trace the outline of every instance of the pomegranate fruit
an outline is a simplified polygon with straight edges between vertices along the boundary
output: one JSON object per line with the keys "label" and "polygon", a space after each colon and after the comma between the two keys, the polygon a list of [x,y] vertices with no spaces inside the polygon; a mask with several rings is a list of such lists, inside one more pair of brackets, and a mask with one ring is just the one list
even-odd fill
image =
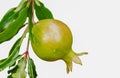
{"label": "pomegranate fruit", "polygon": [[78,64],[82,64],[82,63],[79,57],[77,56],[82,55],[87,53],[85,52],[79,53],[75,53],[72,49],[72,44],[73,40],[71,31],[70,30],[66,24],[58,20],[52,19],[43,19],[45,20],[41,20],[33,26],[32,33],[33,35],[33,39],[31,43],[32,45],[32,47],[36,55],[40,58],[46,61],[50,61],[63,60],[66,64],[67,68],[67,72],[68,74],[71,70],[72,72],[72,61]]}

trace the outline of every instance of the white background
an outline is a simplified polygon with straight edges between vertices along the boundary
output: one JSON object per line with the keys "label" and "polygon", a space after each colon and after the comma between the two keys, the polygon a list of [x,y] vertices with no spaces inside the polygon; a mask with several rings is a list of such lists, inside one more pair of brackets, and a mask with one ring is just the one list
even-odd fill
{"label": "white background", "polygon": [[[88,51],[89,55],[83,56],[81,58],[83,62],[83,66],[77,65],[78,64],[73,64],[73,69],[72,73],[67,74],[65,69],[66,69],[65,63],[63,61],[49,62],[44,61],[39,59],[33,52],[31,47],[29,51],[31,56],[35,62],[37,70],[38,76],[37,78],[120,78],[120,29],[120,4],[119,0],[41,0],[52,12],[55,18],[63,21],[67,24],[68,24],[73,34],[74,41],[73,44],[73,48],[76,52],[87,51]],[[5,12],[10,8],[16,6],[19,2],[21,0],[0,0],[0,19],[1,19]],[[9,51],[14,42],[17,38],[19,36],[15,36],[10,42],[6,42],[2,44],[0,44],[0,59],[7,57]],[[7,78],[7,71],[8,69],[4,70],[6,71],[0,72],[0,78]],[[22,54],[25,50],[26,45],[24,43],[21,50]],[[20,36],[22,33],[22,29],[19,34]],[[26,43],[26,41],[23,42]]]}

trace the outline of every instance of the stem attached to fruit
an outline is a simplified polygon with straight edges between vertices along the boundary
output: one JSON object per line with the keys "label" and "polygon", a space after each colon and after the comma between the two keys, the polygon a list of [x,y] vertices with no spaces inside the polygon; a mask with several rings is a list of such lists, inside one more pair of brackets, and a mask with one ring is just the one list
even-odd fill
{"label": "stem attached to fruit", "polygon": [[[29,19],[28,25],[27,29],[29,29],[29,34],[27,44],[26,50],[23,54],[26,59],[29,55],[29,48],[30,38],[32,27],[34,23],[34,0],[27,0],[29,4],[30,3],[32,5],[29,6],[30,12],[28,12],[29,14],[28,13]],[[32,12],[32,13],[31,14],[31,12]]]}

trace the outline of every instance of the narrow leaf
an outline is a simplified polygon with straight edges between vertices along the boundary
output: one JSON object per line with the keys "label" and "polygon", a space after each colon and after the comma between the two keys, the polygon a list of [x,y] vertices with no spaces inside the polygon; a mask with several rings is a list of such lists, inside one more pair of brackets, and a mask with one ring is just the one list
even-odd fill
{"label": "narrow leaf", "polygon": [[53,19],[54,18],[51,11],[47,8],[45,7],[43,3],[39,1],[40,2],[36,1],[35,2],[35,11],[36,15],[39,20],[46,19]]}
{"label": "narrow leaf", "polygon": [[9,66],[13,65],[15,63],[16,59],[18,56],[19,51],[21,43],[21,38],[19,38],[15,43],[10,51],[9,57],[4,60],[5,61],[0,62],[0,71],[1,71],[8,67]]}
{"label": "narrow leaf", "polygon": [[17,34],[20,29],[24,26],[24,22],[26,21],[27,16],[27,12],[28,8],[26,7],[24,8],[22,9],[24,10],[21,10],[18,16],[14,22],[9,25],[6,29],[5,31],[4,29],[4,31],[0,33],[0,43],[4,42],[5,41],[9,40]]}
{"label": "narrow leaf", "polygon": [[11,74],[7,77],[9,78],[26,78],[26,70],[25,72],[26,66],[26,60],[23,58],[19,60],[18,63],[13,69],[8,72],[9,73]]}
{"label": "narrow leaf", "polygon": [[18,46],[20,43],[21,38],[19,38],[14,44],[11,49],[9,53],[9,57],[11,55],[16,46]]}
{"label": "narrow leaf", "polygon": [[7,58],[0,60],[0,63],[4,62]]}
{"label": "narrow leaf", "polygon": [[1,20],[0,23],[4,21],[10,16],[15,12],[13,11],[17,8],[10,8],[4,15]]}
{"label": "narrow leaf", "polygon": [[16,64],[17,61],[23,58],[22,55],[18,55],[16,59],[16,62],[15,61],[14,65],[10,66],[14,68],[10,69],[9,67],[8,74],[9,74],[14,71],[14,70],[18,68],[17,64]]}
{"label": "narrow leaf", "polygon": [[8,25],[13,22],[16,18],[18,14],[18,12],[14,12],[16,8],[10,8],[12,9],[8,10],[6,14],[5,14],[0,22],[0,32],[1,32],[6,28],[8,27],[6,26],[10,26]]}
{"label": "narrow leaf", "polygon": [[36,68],[34,62],[30,57],[28,60],[28,73],[30,78],[36,78],[37,77]]}
{"label": "narrow leaf", "polygon": [[21,0],[21,1],[17,7],[15,11],[16,12],[20,11],[22,9],[26,6],[27,0]]}
{"label": "narrow leaf", "polygon": [[9,66],[9,68],[15,66],[17,61],[17,60],[22,58],[22,55],[18,55],[15,59],[16,60],[13,64]]}
{"label": "narrow leaf", "polygon": [[18,6],[19,7],[12,8],[9,10],[7,12],[3,17],[0,23],[0,32],[3,32],[9,25],[15,21],[18,16],[20,12],[25,6],[27,1],[26,0],[22,0]]}

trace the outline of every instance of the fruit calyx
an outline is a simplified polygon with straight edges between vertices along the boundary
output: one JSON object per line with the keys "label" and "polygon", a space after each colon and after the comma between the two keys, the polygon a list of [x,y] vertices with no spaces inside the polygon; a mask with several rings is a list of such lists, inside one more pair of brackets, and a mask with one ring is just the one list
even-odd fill
{"label": "fruit calyx", "polygon": [[87,52],[76,53],[72,50],[70,50],[70,51],[67,55],[63,57],[63,60],[66,64],[66,71],[68,74],[71,70],[72,73],[72,61],[77,64],[78,64],[82,65],[82,61],[81,60],[78,56],[80,56],[88,54]]}

